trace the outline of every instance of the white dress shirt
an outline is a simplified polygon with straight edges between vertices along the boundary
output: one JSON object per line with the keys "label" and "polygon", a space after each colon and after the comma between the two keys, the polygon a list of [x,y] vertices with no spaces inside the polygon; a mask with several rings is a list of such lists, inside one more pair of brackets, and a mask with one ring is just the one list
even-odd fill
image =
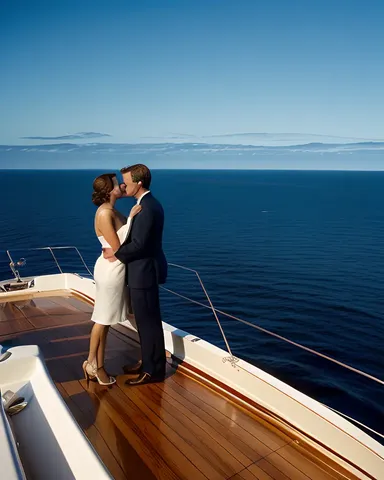
{"label": "white dress shirt", "polygon": [[146,194],[150,193],[150,190],[149,190],[145,192],[137,199],[137,205],[139,205],[140,204],[142,199]]}

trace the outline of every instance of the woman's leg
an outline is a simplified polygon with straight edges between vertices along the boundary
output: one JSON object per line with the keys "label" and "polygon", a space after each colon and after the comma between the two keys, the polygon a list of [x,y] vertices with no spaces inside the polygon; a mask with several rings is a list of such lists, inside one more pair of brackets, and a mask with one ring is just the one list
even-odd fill
{"label": "woman's leg", "polygon": [[97,323],[95,323],[91,331],[90,344],[88,359],[87,359],[89,363],[96,367],[96,364],[98,364],[97,359],[97,354],[101,338],[103,331],[105,328],[105,326]]}
{"label": "woman's leg", "polygon": [[102,381],[106,382],[109,381],[109,376],[106,372],[104,368],[105,353],[106,345],[106,340],[109,329],[109,326],[104,326],[104,328],[100,336],[100,340],[97,352],[98,375]]}
{"label": "woman's leg", "polygon": [[101,381],[107,383],[110,379],[109,375],[105,372],[104,365],[105,352],[106,344],[106,339],[109,329],[109,325],[103,325],[95,323],[92,329],[90,341],[90,348],[89,352],[88,361],[92,366],[92,367],[97,368],[97,374]]}

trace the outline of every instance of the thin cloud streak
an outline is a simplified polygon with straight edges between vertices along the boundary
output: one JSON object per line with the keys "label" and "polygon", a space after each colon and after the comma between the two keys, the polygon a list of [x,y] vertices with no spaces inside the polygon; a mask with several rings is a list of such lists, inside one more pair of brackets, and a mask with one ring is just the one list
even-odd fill
{"label": "thin cloud streak", "polygon": [[111,135],[105,133],[93,132],[79,132],[79,133],[63,135],[61,136],[25,136],[20,138],[24,140],[57,141],[64,140],[62,141],[75,140],[84,140],[98,138],[107,137],[111,137]]}

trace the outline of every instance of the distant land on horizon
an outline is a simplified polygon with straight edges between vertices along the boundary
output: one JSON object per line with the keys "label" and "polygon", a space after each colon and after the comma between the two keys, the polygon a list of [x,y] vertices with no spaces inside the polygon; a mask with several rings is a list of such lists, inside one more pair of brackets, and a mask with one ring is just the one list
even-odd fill
{"label": "distant land on horizon", "polygon": [[[250,139],[244,133],[243,143],[226,143],[223,139],[216,143],[194,142],[190,140],[186,142],[163,141],[148,143],[133,143],[93,142],[88,141],[84,143],[60,142],[40,143],[33,144],[30,140],[29,145],[0,145],[0,169],[58,169],[58,170],[119,168],[123,165],[133,163],[147,163],[152,169],[179,169],[250,170],[258,169],[269,170],[384,170],[384,141],[345,141],[341,143],[316,142],[282,145],[257,145],[244,141]],[[286,135],[284,142],[288,140]]]}

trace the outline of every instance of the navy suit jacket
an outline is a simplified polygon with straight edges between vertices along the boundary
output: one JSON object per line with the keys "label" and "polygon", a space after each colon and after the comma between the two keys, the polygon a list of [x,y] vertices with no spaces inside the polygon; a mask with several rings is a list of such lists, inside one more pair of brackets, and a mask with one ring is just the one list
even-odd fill
{"label": "navy suit jacket", "polygon": [[164,212],[161,204],[153,197],[151,193],[148,193],[141,199],[142,211],[133,218],[132,223],[128,237],[115,254],[116,257],[123,263],[127,265],[127,283],[130,288],[138,288],[143,289],[150,288],[155,285],[166,283],[168,267],[162,246],[162,242],[164,223]]}

